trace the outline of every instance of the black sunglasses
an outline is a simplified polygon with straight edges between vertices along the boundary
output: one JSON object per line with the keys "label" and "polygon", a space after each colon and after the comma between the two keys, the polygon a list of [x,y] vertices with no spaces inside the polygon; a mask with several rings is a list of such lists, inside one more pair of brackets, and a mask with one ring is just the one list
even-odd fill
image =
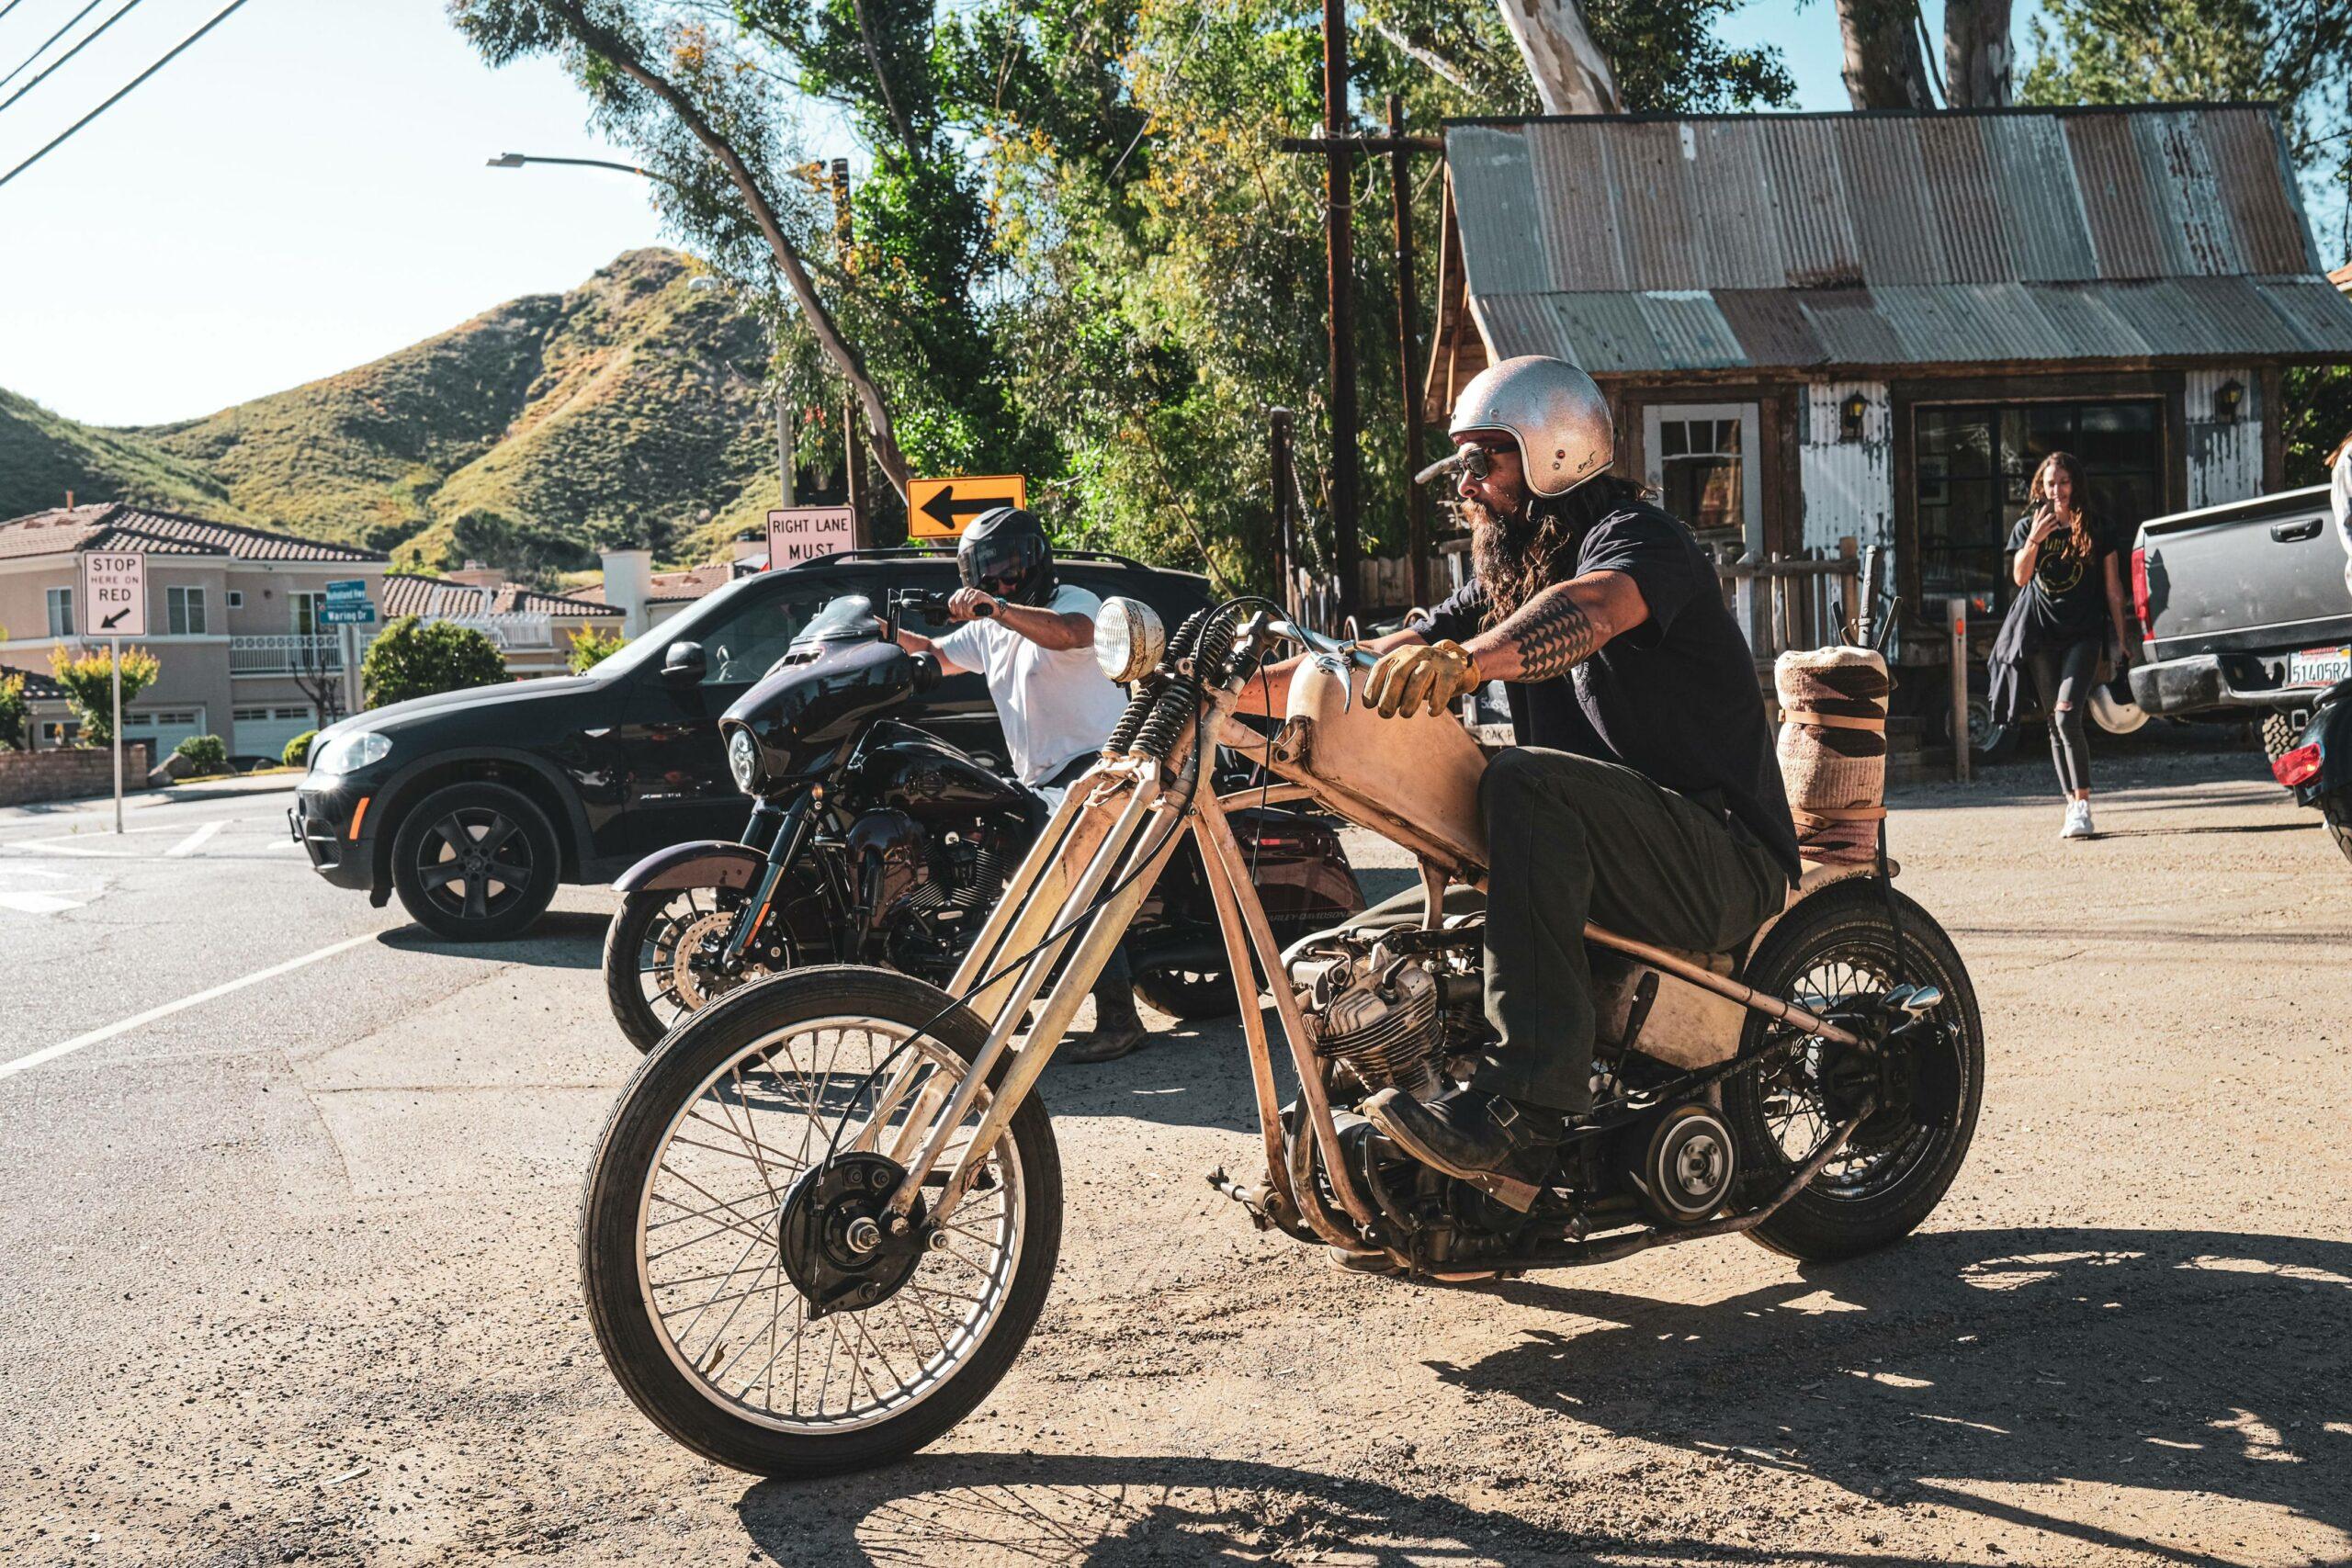
{"label": "black sunglasses", "polygon": [[1495,455],[1485,447],[1470,445],[1460,447],[1452,455],[1430,466],[1415,476],[1415,483],[1428,483],[1434,479],[1465,473],[1476,479],[1484,479],[1493,471]]}

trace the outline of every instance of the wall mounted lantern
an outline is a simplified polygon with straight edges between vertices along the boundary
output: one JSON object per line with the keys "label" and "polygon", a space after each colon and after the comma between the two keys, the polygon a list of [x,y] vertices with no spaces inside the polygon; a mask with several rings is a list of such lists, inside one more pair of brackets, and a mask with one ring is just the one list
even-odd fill
{"label": "wall mounted lantern", "polygon": [[2244,385],[2233,378],[2216,389],[2213,401],[2213,415],[2216,422],[2222,423],[2235,423],[2238,419],[2245,394]]}
{"label": "wall mounted lantern", "polygon": [[1858,391],[1849,395],[1840,405],[1840,439],[1849,443],[1860,441],[1862,436],[1864,418],[1868,411],[1868,403],[1863,395]]}

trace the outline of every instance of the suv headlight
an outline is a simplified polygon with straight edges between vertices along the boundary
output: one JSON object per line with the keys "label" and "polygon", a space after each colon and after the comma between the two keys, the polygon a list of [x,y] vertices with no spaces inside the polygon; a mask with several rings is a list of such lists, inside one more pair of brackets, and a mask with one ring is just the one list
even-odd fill
{"label": "suv headlight", "polygon": [[753,793],[761,773],[761,761],[757,743],[748,729],[737,728],[732,732],[728,744],[728,757],[730,773],[739,789],[747,794]]}
{"label": "suv headlight", "polygon": [[378,762],[389,754],[392,745],[388,737],[380,733],[364,730],[337,737],[322,747],[314,748],[311,761],[311,773],[321,774],[344,774]]}

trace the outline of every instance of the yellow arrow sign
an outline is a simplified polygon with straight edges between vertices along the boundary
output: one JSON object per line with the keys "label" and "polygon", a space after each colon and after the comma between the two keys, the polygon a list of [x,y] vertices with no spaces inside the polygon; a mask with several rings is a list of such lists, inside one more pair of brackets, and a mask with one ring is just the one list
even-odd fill
{"label": "yellow arrow sign", "polygon": [[1025,507],[1025,476],[1002,475],[912,479],[909,486],[909,535],[910,538],[955,538],[977,517],[997,506]]}

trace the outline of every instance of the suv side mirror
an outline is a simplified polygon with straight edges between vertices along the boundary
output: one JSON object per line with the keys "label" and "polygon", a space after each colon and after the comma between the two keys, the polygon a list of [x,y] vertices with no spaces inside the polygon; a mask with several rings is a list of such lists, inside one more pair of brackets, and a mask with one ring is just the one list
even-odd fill
{"label": "suv side mirror", "polygon": [[662,669],[663,679],[674,682],[699,681],[707,674],[707,658],[701,643],[689,640],[673,643],[666,650]]}

